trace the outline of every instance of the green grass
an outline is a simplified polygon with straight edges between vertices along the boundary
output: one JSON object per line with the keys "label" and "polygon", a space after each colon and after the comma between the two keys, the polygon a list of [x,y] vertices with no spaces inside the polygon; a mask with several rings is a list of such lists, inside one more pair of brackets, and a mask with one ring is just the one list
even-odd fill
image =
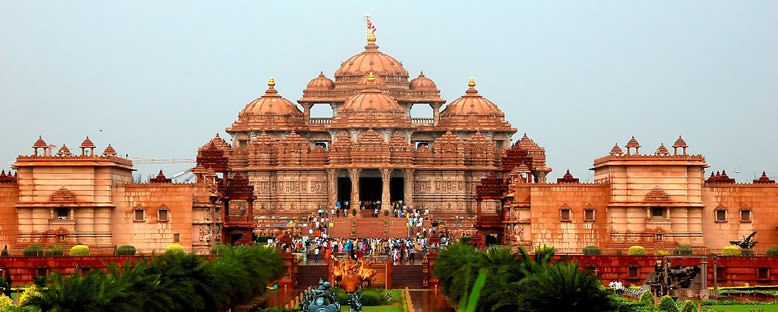
{"label": "green grass", "polygon": [[774,304],[756,305],[751,304],[747,305],[716,305],[704,306],[702,311],[713,312],[748,312],[753,311],[774,312],[778,312],[778,304]]}
{"label": "green grass", "polygon": [[[382,306],[363,306],[362,311],[365,312],[402,312],[402,308],[398,305],[384,305]],[[348,312],[349,311],[349,307],[347,306],[343,306],[341,310],[342,311]]]}

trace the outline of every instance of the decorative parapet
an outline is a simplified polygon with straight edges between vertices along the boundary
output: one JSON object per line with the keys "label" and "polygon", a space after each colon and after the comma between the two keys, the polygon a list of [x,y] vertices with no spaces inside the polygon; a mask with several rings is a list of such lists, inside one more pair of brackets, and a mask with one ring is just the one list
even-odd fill
{"label": "decorative parapet", "polygon": [[16,174],[12,174],[10,170],[9,170],[7,174],[6,174],[5,170],[1,170],[3,171],[0,171],[0,183],[16,183],[17,181]]}
{"label": "decorative parapet", "polygon": [[633,154],[627,155],[628,154],[618,155],[613,154],[598,158],[594,160],[594,166],[598,166],[607,162],[616,161],[668,161],[666,160],[675,161],[687,161],[704,162],[706,158],[702,155],[637,155]]}

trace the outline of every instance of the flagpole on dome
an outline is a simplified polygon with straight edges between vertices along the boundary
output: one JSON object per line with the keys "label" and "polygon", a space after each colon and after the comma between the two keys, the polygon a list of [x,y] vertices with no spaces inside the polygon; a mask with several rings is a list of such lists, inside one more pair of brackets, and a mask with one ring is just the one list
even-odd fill
{"label": "flagpole on dome", "polygon": [[374,24],[372,23],[370,14],[365,14],[364,17],[366,22],[367,38],[368,44],[374,44],[376,40],[375,34],[376,28]]}

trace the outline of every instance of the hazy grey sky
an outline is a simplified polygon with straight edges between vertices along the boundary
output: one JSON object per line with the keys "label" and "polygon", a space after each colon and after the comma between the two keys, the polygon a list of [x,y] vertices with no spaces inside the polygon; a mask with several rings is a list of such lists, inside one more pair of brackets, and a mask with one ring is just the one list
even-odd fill
{"label": "hazy grey sky", "polygon": [[[248,102],[264,93],[268,77],[275,76],[280,94],[293,101],[301,97],[305,84],[322,70],[330,78],[343,60],[363,50],[365,44],[364,13],[372,13],[380,49],[402,61],[413,78],[421,70],[437,84],[448,103],[465,93],[468,77],[476,77],[480,93],[497,104],[517,131],[516,140],[525,132],[546,149],[552,178],[560,177],[567,168],[583,179],[591,179],[590,167],[594,158],[605,155],[617,141],[622,147],[633,134],[650,153],[663,141],[668,147],[681,134],[693,153],[703,153],[713,170],[725,169],[743,183],[763,170],[776,179],[778,171],[778,1],[465,1],[314,1],[0,1],[0,101],[2,144],[0,166],[6,168],[18,154],[29,154],[38,134],[51,143],[76,148],[87,134],[102,149],[110,142],[120,154],[149,158],[195,158],[196,148],[230,125]],[[144,176],[160,166],[143,166]]]}

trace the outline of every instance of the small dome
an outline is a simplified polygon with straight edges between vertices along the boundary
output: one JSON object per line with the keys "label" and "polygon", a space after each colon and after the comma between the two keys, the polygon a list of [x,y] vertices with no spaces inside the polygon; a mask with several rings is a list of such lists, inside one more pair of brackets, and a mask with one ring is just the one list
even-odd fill
{"label": "small dome", "polygon": [[83,142],[81,143],[80,148],[95,148],[95,147],[94,143],[90,140],[88,136],[87,136]]}
{"label": "small dome", "polygon": [[334,89],[335,85],[334,81],[328,78],[321,71],[320,74],[309,82],[306,87],[306,91],[328,91]]}
{"label": "small dome", "polygon": [[421,71],[419,76],[411,81],[409,85],[410,90],[419,91],[438,91],[436,85],[433,80],[427,78]]}
{"label": "small dome", "polygon": [[258,98],[246,105],[246,107],[241,111],[239,115],[295,115],[302,116],[303,114],[296,105],[279,95],[275,88],[275,80],[271,77],[268,83],[268,89],[262,97]]}
{"label": "small dome", "polygon": [[105,149],[103,152],[103,155],[112,156],[116,156],[117,153],[113,147],[109,144]]}
{"label": "small dome", "polygon": [[360,80],[359,85],[362,87],[359,89],[367,89],[369,88],[383,90],[388,90],[387,85],[385,80],[379,76],[374,75],[371,71],[370,73]]}
{"label": "small dome", "polygon": [[39,136],[39,140],[38,138],[32,147],[37,149],[38,148],[44,148],[44,149],[48,147],[48,146],[44,140],[43,140],[41,136]]}
{"label": "small dome", "polygon": [[622,149],[618,146],[618,143],[616,143],[612,149],[611,148],[610,155],[622,155],[623,153]]}
{"label": "small dome", "polygon": [[468,83],[469,88],[464,96],[461,97],[446,106],[445,110],[440,113],[440,117],[444,117],[456,115],[467,115],[471,114],[478,115],[491,115],[504,116],[504,113],[491,101],[481,96],[475,88],[475,81],[472,77]]}
{"label": "small dome", "polygon": [[362,90],[359,94],[349,97],[339,109],[339,113],[352,112],[379,112],[400,113],[404,113],[404,109],[400,106],[394,98],[382,92],[376,88],[376,78],[371,73],[366,79],[366,89]]}
{"label": "small dome", "polygon": [[636,140],[634,136],[632,136],[630,140],[627,142],[626,147],[631,148],[637,148],[641,147],[641,146],[637,140]]}
{"label": "small dome", "polygon": [[679,136],[679,137],[675,142],[673,145],[674,148],[680,148],[678,147],[684,148],[688,147],[686,142],[683,140],[681,136]]}
{"label": "small dome", "polygon": [[667,149],[662,142],[658,148],[657,147],[656,155],[665,156],[669,155],[669,153]]}
{"label": "small dome", "polygon": [[58,156],[71,156],[71,152],[68,147],[64,144],[63,144],[57,153]]}

